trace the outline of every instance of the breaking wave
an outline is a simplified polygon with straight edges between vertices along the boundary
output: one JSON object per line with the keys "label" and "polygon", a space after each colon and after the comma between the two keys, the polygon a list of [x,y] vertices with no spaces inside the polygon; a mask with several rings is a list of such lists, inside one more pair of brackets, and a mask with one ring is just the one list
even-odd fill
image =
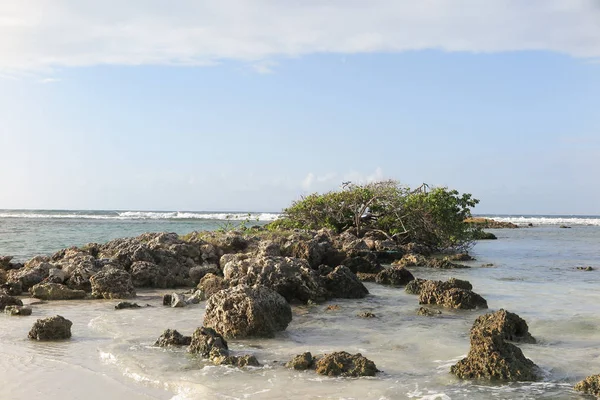
{"label": "breaking wave", "polygon": [[531,224],[536,225],[555,225],[578,226],[600,226],[600,216],[499,216],[489,215],[484,217],[492,219],[501,222],[508,222],[520,225],[527,225]]}
{"label": "breaking wave", "polygon": [[254,213],[234,212],[230,213],[196,212],[182,212],[178,211],[168,212],[146,211],[61,211],[37,210],[33,211],[27,210],[2,210],[0,213],[0,218],[42,219],[86,219],[109,220],[193,220],[197,219],[204,220],[227,220],[240,221],[244,220],[255,221],[272,221],[277,219],[280,214],[276,213]]}

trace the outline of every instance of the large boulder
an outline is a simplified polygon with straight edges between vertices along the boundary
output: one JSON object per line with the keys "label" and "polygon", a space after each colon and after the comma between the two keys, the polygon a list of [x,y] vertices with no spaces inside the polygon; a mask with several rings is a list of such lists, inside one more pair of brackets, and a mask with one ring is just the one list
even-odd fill
{"label": "large boulder", "polygon": [[372,253],[368,253],[361,256],[354,256],[344,259],[341,263],[350,269],[354,273],[378,273],[384,270],[378,261],[376,256]]}
{"label": "large boulder", "polygon": [[208,273],[202,278],[197,286],[197,288],[203,292],[206,299],[210,298],[214,294],[220,291],[229,287],[229,285],[225,282],[223,277],[210,273]]}
{"label": "large boulder", "polygon": [[203,357],[210,358],[223,355],[227,356],[229,353],[227,342],[223,337],[223,336],[213,329],[208,327],[203,326],[196,329],[193,333],[191,338],[191,342],[188,348],[188,352],[195,354],[199,354]]}
{"label": "large boulder", "polygon": [[166,267],[157,265],[153,262],[143,261],[136,261],[131,264],[130,270],[131,278],[134,287],[162,288],[175,287],[175,280],[168,271]]}
{"label": "large boulder", "polygon": [[353,355],[344,351],[327,354],[315,362],[316,372],[322,375],[333,376],[345,376],[349,377],[370,376],[374,376],[378,371],[374,362],[364,357],[359,353]]}
{"label": "large boulder", "polygon": [[72,322],[59,315],[51,317],[37,320],[27,336],[31,339],[42,341],[49,340],[56,340],[67,339],[71,337],[71,330]]}
{"label": "large boulder", "polygon": [[325,277],[325,285],[332,297],[337,298],[350,298],[348,299],[362,298],[369,294],[369,291],[352,271],[343,265],[337,267]]}
{"label": "large boulder", "polygon": [[0,311],[5,309],[5,307],[10,306],[22,306],[23,304],[21,300],[15,297],[5,294],[0,293]]}
{"label": "large boulder", "polygon": [[30,288],[29,291],[32,297],[44,300],[67,300],[82,299],[86,297],[86,292],[82,290],[73,290],[64,285],[56,283],[39,283]]}
{"label": "large boulder", "polygon": [[473,329],[486,329],[495,330],[499,332],[503,339],[515,342],[532,343],[536,343],[535,338],[529,333],[529,329],[526,321],[517,315],[517,314],[501,309],[493,313],[489,313],[479,316],[475,321]]}
{"label": "large boulder", "polygon": [[4,309],[5,314],[12,316],[28,316],[32,314],[32,308],[27,306],[24,306],[13,305],[9,306],[6,306]]}
{"label": "large boulder", "polygon": [[427,281],[422,284],[419,295],[419,304],[436,304],[447,308],[462,309],[466,309],[487,308],[487,301],[481,296],[471,290],[461,288],[470,286],[469,281],[454,280],[445,282],[439,281]]}
{"label": "large boulder", "polygon": [[161,335],[154,344],[156,346],[161,347],[182,346],[186,346],[190,345],[192,338],[189,336],[185,336],[179,333],[177,330],[167,329]]}
{"label": "large boulder", "polygon": [[209,298],[207,302],[204,320],[204,326],[213,328],[225,337],[232,337],[236,338],[253,336],[258,337],[273,337],[276,332],[284,330],[292,319],[291,307],[284,297],[269,288],[262,286],[251,287],[246,285],[240,285],[216,293]]}
{"label": "large boulder", "polygon": [[17,270],[13,270],[9,271],[8,282],[20,282],[23,290],[27,290],[31,287],[47,278],[49,272],[53,265],[47,262],[45,258],[40,257],[36,257],[25,264],[25,266]]}
{"label": "large boulder", "polygon": [[600,374],[592,375],[587,377],[583,380],[577,383],[574,387],[575,390],[600,398]]}
{"label": "large boulder", "polygon": [[108,268],[93,275],[90,279],[92,290],[92,296],[97,298],[114,299],[126,299],[135,297],[136,295],[135,289],[132,282],[130,274],[123,270],[115,268]]}
{"label": "large boulder", "polygon": [[377,274],[375,281],[381,284],[397,286],[402,286],[407,285],[411,281],[415,279],[411,272],[405,268],[397,265],[393,265]]}
{"label": "large boulder", "polygon": [[311,268],[306,260],[302,259],[286,257],[265,257],[247,258],[239,257],[228,262],[223,268],[225,279],[229,281],[231,286],[239,284],[251,285],[260,285],[268,287],[282,295],[289,302],[297,300],[305,304],[309,301],[320,302],[327,300],[327,291],[323,282],[317,273]]}
{"label": "large boulder", "polygon": [[509,381],[533,381],[540,378],[539,369],[533,362],[525,357],[520,348],[506,341],[502,325],[497,323],[496,319],[490,314],[489,318],[478,319],[473,326],[470,333],[470,342],[471,346],[467,356],[451,367],[452,373],[463,379],[483,379]]}
{"label": "large boulder", "polygon": [[206,265],[201,265],[190,268],[189,272],[189,276],[192,281],[197,285],[201,280],[205,276],[210,273],[217,275],[221,273],[221,269],[215,264],[204,264]]}

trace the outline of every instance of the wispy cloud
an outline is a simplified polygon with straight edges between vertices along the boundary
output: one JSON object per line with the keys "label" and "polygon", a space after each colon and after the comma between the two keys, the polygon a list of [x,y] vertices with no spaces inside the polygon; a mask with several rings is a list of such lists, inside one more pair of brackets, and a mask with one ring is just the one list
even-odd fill
{"label": "wispy cloud", "polygon": [[46,84],[56,83],[61,81],[61,79],[55,78],[44,78],[39,80],[39,83]]}
{"label": "wispy cloud", "polygon": [[225,60],[238,60],[246,62],[259,72],[269,72],[273,67],[263,62],[281,57],[292,57],[315,53],[334,53],[397,52],[422,49],[440,49],[446,51],[491,52],[530,50],[546,50],[592,59],[600,58],[600,7],[597,0],[427,0],[417,1],[375,0],[289,1],[257,0],[250,2],[231,0],[211,1],[179,0],[175,6],[170,2],[151,2],[144,0],[105,0],[33,0],[29,1],[3,1],[0,7],[0,70],[8,71],[37,70],[66,66],[163,64],[168,65],[204,65]]}
{"label": "wispy cloud", "polygon": [[308,173],[301,183],[302,189],[307,192],[312,191],[325,191],[337,188],[344,182],[349,182],[360,184],[369,183],[379,181],[384,179],[384,175],[383,171],[379,166],[372,172],[366,172],[350,171],[342,174],[335,172],[330,172],[323,175],[317,175],[312,172]]}

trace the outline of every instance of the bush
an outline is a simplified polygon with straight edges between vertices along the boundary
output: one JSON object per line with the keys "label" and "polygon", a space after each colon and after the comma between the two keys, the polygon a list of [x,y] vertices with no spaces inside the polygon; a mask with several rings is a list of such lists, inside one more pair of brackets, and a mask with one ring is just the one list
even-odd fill
{"label": "bush", "polygon": [[284,210],[282,218],[270,224],[269,229],[295,228],[306,229],[330,228],[338,233],[350,229],[360,236],[369,230],[378,230],[389,236],[395,236],[401,243],[418,242],[439,250],[467,248],[473,239],[473,228],[463,221],[471,216],[470,210],[479,202],[469,194],[463,194],[445,187],[430,188],[425,184],[414,190],[401,185],[396,181],[390,180],[361,185],[348,183],[343,185],[342,190],[320,194],[314,193],[294,202]]}

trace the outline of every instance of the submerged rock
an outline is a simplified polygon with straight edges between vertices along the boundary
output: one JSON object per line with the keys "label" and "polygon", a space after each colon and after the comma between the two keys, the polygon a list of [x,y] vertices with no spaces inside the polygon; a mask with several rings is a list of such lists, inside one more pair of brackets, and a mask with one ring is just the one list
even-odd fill
{"label": "submerged rock", "polygon": [[207,302],[204,320],[204,326],[213,328],[225,337],[273,337],[276,332],[284,330],[292,319],[292,312],[289,303],[278,293],[264,286],[256,286],[252,287],[241,285],[220,291],[209,298]]}
{"label": "submerged rock", "polygon": [[327,354],[315,362],[316,372],[322,375],[333,376],[345,376],[349,377],[370,376],[374,376],[378,371],[374,362],[364,357],[359,353],[352,355],[344,351]]}
{"label": "submerged rock", "polygon": [[87,296],[84,290],[73,290],[62,284],[56,283],[39,283],[30,288],[29,291],[32,297],[44,300],[66,300],[83,299]]}
{"label": "submerged rock", "polygon": [[140,308],[142,307],[137,304],[138,303],[124,302],[120,302],[116,304],[114,308],[117,310],[125,309]]}
{"label": "submerged rock", "polygon": [[314,360],[310,352],[307,352],[297,355],[291,360],[284,365],[288,368],[298,370],[306,370],[314,368]]}
{"label": "submerged rock", "polygon": [[130,274],[123,270],[115,268],[109,268],[99,272],[90,277],[91,286],[92,288],[92,296],[97,298],[114,299],[126,299],[136,297],[136,293],[131,278]]}
{"label": "submerged rock", "polygon": [[595,396],[600,399],[600,374],[596,375],[588,376],[583,380],[579,382],[574,386],[574,390],[578,391]]}
{"label": "submerged rock", "polygon": [[37,320],[27,336],[31,339],[42,341],[49,340],[56,340],[67,339],[71,337],[71,330],[72,322],[59,315],[51,317]]}
{"label": "submerged rock", "polygon": [[167,329],[161,335],[154,344],[154,346],[162,347],[179,346],[189,346],[193,337],[181,335],[177,330]]}
{"label": "submerged rock", "polygon": [[206,358],[217,355],[222,355],[227,356],[229,353],[227,342],[224,337],[212,328],[203,326],[196,329],[193,333],[189,347],[188,352],[195,354],[199,354]]}
{"label": "submerged rock", "polygon": [[534,363],[523,355],[521,349],[505,340],[506,331],[504,324],[500,323],[501,318],[492,314],[476,320],[471,330],[470,337],[471,346],[467,357],[461,360],[450,369],[452,373],[463,379],[472,379],[481,378],[493,380],[518,381],[531,381],[539,379],[539,369]]}
{"label": "submerged rock", "polygon": [[433,316],[440,315],[443,313],[439,310],[435,310],[428,308],[424,307],[420,307],[417,311],[417,315],[426,316]]}
{"label": "submerged rock", "polygon": [[325,277],[325,286],[333,298],[346,298],[350,299],[363,298],[370,293],[368,290],[351,270],[346,267],[347,266],[340,265]]}
{"label": "submerged rock", "polygon": [[469,282],[455,279],[444,282],[440,281],[427,281],[422,284],[419,296],[419,304],[436,304],[447,308],[466,309],[487,308],[487,301],[480,295],[466,288],[471,286]]}
{"label": "submerged rock", "polygon": [[32,314],[32,308],[30,307],[24,306],[12,305],[10,306],[6,306],[4,309],[5,314],[7,314],[11,316],[28,316]]}
{"label": "submerged rock", "polygon": [[362,312],[356,315],[359,317],[362,318],[376,318],[376,315],[370,312]]}
{"label": "submerged rock", "polygon": [[397,265],[393,265],[377,274],[375,281],[380,284],[390,285],[397,286],[402,286],[406,285],[411,281],[415,279],[411,272],[402,266]]}

